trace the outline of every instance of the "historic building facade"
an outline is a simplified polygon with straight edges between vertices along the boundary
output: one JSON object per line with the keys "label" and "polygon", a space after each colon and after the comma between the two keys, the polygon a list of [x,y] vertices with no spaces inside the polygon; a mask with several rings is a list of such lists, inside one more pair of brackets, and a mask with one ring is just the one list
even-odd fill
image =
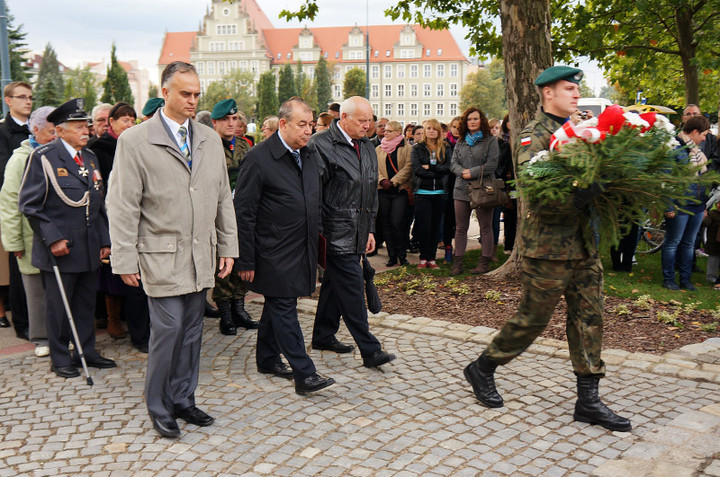
{"label": "historic building facade", "polygon": [[[316,63],[323,56],[333,74],[333,100],[340,102],[343,98],[342,90],[345,73],[356,67],[366,70],[366,57],[368,50],[367,27],[349,26],[309,28],[275,28],[254,0],[246,0],[230,3],[219,0],[212,0],[199,32],[166,32],[158,67],[160,71],[173,60],[191,61],[197,68],[203,90],[212,82],[237,69],[252,72],[257,80],[262,73],[270,69],[277,70],[289,62],[294,65],[300,60],[306,76],[313,78]],[[450,32],[429,30],[416,25],[382,25],[369,27],[370,100],[376,115],[408,123],[433,118],[447,122],[459,114],[460,90],[470,65]]]}

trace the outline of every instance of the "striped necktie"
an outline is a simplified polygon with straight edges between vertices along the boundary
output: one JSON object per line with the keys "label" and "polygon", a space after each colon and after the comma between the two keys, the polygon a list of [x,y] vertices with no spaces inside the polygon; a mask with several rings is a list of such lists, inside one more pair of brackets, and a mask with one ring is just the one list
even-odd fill
{"label": "striped necktie", "polygon": [[301,171],[302,169],[302,163],[299,151],[291,151],[291,153],[297,164],[300,169]]}
{"label": "striped necktie", "polygon": [[190,157],[190,153],[189,146],[187,142],[187,129],[183,126],[181,126],[178,132],[180,136],[180,148],[181,152],[188,162],[189,167],[192,168],[192,161]]}

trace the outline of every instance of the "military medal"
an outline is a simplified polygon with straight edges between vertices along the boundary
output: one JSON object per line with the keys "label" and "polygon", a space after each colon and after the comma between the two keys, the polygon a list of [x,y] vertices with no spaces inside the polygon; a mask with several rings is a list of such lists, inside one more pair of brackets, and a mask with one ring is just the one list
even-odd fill
{"label": "military medal", "polygon": [[77,172],[85,178],[88,176],[89,172],[83,165]]}
{"label": "military medal", "polygon": [[102,178],[99,170],[98,169],[94,169],[93,174],[93,178],[94,186],[95,190],[100,190],[101,186]]}

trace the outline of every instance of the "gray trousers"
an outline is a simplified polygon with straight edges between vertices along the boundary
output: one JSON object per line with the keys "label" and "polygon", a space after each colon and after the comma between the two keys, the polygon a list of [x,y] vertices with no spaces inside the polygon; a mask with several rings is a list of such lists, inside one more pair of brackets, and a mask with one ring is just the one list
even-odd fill
{"label": "gray trousers", "polygon": [[720,255],[708,255],[707,261],[706,278],[708,282],[715,283],[718,278],[718,269],[720,265]]}
{"label": "gray trousers", "polygon": [[148,297],[150,320],[150,333],[148,363],[145,387],[145,399],[150,416],[171,416],[183,409],[195,405],[194,392],[198,383],[199,359],[202,337],[204,308],[207,289],[203,291],[174,297]]}
{"label": "gray trousers", "polygon": [[40,273],[34,274],[26,274],[22,273],[22,279],[25,291],[28,311],[29,325],[29,340],[34,343],[47,343],[46,315],[45,296],[45,291],[43,285],[42,277]]}

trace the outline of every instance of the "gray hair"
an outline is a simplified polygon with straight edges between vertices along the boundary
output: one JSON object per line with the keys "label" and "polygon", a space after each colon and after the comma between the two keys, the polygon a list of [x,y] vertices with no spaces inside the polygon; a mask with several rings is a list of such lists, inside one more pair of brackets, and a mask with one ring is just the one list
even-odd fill
{"label": "gray hair", "polygon": [[197,72],[195,68],[192,64],[181,61],[174,61],[166,66],[162,73],[161,78],[161,88],[167,88],[169,83],[174,75],[177,73],[182,73],[191,72],[197,76]]}
{"label": "gray hair", "polygon": [[340,106],[340,116],[344,113],[351,116],[354,114],[358,106],[363,103],[367,104],[368,107],[371,107],[369,102],[364,98],[360,96],[353,96],[343,101]]}
{"label": "gray hair", "polygon": [[279,109],[278,115],[278,119],[284,119],[289,120],[295,106],[306,111],[313,111],[309,104],[302,99],[298,97],[293,97],[283,102]]}
{"label": "gray hair", "polygon": [[108,110],[112,109],[113,105],[106,103],[99,103],[99,104],[95,106],[92,110],[91,116],[93,120],[94,121],[96,117],[101,111]]}
{"label": "gray hair", "polygon": [[276,116],[267,116],[263,121],[263,125],[267,122],[268,127],[274,131],[276,131],[279,127],[279,118]]}
{"label": "gray hair", "polygon": [[28,127],[33,135],[35,130],[35,129],[40,130],[46,127],[49,123],[47,120],[47,116],[56,108],[52,106],[43,106],[32,112],[28,120]]}
{"label": "gray hair", "polygon": [[210,111],[204,110],[197,112],[195,120],[198,122],[211,128],[213,128],[213,125]]}

